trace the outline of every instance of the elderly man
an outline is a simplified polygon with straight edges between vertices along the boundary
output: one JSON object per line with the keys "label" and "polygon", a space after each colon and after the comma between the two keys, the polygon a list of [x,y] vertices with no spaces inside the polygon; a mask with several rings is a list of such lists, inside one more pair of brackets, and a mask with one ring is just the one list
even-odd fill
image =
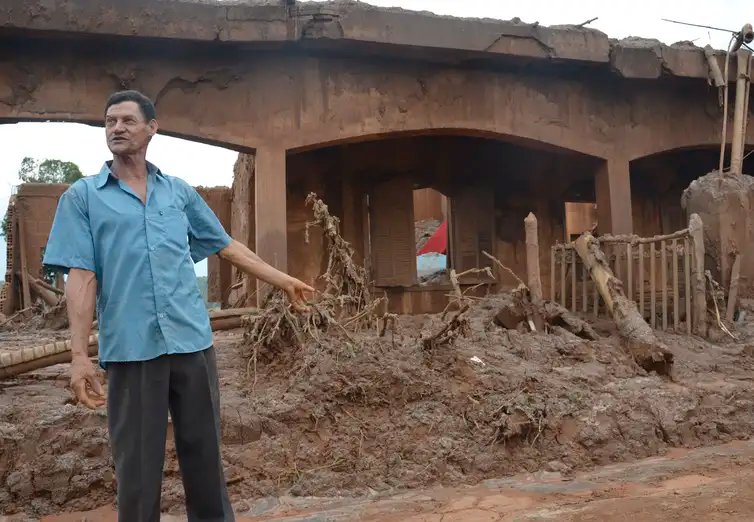
{"label": "elderly man", "polygon": [[[197,287],[193,264],[216,253],[246,273],[285,291],[295,309],[305,309],[305,294],[313,290],[306,284],[268,265],[245,246],[231,239],[198,193],[182,179],[166,175],[146,160],[147,147],[158,129],[154,104],[136,90],[113,93],[105,107],[106,140],[113,157],[97,175],[77,181],[61,196],[44,258],[45,265],[68,273],[66,292],[72,344],[71,386],[78,400],[91,409],[107,404],[109,429],[118,485],[118,511],[121,522],[158,522],[160,515],[160,497],[168,412],[172,419],[189,521],[234,521],[225,482],[220,451],[219,389],[208,313]],[[107,398],[86,351],[95,305],[99,322],[99,363],[107,372]]]}

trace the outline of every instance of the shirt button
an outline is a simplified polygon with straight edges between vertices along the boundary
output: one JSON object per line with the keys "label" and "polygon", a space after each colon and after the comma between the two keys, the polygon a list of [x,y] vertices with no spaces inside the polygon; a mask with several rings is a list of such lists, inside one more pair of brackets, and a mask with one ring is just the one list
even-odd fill
{"label": "shirt button", "polygon": [[165,318],[165,314],[163,313],[159,313],[158,316],[160,319],[164,319]]}
{"label": "shirt button", "polygon": [[155,251],[155,247],[150,247],[150,251],[154,252]]}
{"label": "shirt button", "polygon": [[165,214],[164,213],[161,209],[159,212],[159,216],[160,214],[161,216]]}

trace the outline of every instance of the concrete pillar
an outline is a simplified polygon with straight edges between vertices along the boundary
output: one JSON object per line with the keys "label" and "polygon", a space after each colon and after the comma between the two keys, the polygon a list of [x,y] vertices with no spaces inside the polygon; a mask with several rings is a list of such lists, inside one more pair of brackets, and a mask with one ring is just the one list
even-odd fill
{"label": "concrete pillar", "polygon": [[[256,253],[264,260],[279,270],[287,271],[286,166],[286,149],[277,147],[265,146],[257,149],[256,154],[255,185],[254,198]],[[263,298],[267,291],[259,281],[257,287],[259,300]]]}
{"label": "concrete pillar", "polygon": [[598,167],[595,176],[595,189],[597,202],[598,230],[599,234],[609,233],[614,234],[629,234],[633,232],[631,194],[629,164],[627,160],[620,160],[611,158],[603,161]]}

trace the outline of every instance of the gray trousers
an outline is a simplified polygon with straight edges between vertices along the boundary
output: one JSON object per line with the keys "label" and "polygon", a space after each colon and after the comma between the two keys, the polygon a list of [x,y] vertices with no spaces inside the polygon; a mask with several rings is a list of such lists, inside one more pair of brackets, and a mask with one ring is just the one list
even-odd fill
{"label": "gray trousers", "polygon": [[156,359],[140,362],[108,363],[108,421],[112,451],[116,470],[119,522],[159,522],[161,489],[165,450],[168,410],[173,423],[176,449],[184,488],[189,522],[233,522],[234,518],[227,491],[220,452],[220,423],[219,392],[214,347],[200,352],[162,356]]}

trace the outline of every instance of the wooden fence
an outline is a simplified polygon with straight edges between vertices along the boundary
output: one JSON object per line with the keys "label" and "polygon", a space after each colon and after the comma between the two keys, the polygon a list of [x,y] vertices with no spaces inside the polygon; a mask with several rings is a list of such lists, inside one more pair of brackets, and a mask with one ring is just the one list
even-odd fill
{"label": "wooden fence", "polygon": [[[598,238],[602,249],[615,276],[623,282],[625,295],[636,303],[640,313],[652,327],[666,330],[703,332],[706,324],[706,301],[703,263],[704,255],[700,221],[696,225],[669,235],[646,238],[631,235],[621,236],[605,236]],[[596,316],[607,313],[604,303],[572,243],[551,246],[550,298],[574,312],[591,313]]]}

